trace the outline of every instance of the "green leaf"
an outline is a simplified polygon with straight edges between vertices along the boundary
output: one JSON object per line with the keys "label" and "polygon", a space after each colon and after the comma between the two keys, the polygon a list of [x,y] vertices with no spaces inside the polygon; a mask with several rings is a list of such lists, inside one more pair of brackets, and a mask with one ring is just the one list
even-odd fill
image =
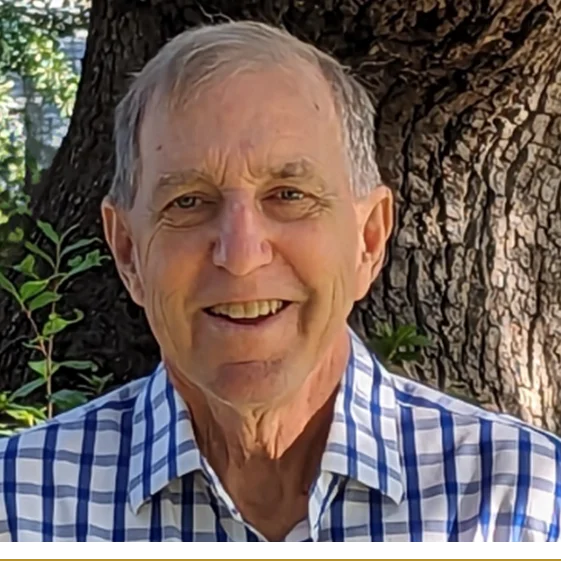
{"label": "green leaf", "polygon": [[392,351],[391,345],[387,339],[372,338],[368,343],[369,348],[382,360],[387,360],[390,355]]}
{"label": "green leaf", "polygon": [[6,410],[6,414],[18,421],[25,423],[29,427],[33,426],[39,422],[46,420],[46,416],[43,410],[32,406],[24,406],[17,404],[11,404],[10,409]]}
{"label": "green leaf", "polygon": [[22,228],[20,227],[16,227],[15,229],[11,231],[8,235],[8,241],[14,243],[18,243],[22,241],[24,237],[24,232]]}
{"label": "green leaf", "polygon": [[45,252],[32,242],[26,241],[23,245],[30,251],[31,251],[42,258],[50,264],[53,270],[55,269],[55,264],[52,258]]}
{"label": "green leaf", "polygon": [[37,280],[25,282],[20,288],[20,296],[23,302],[35,296],[44,290],[47,286],[49,282],[48,278],[43,280]]}
{"label": "green leaf", "polygon": [[30,342],[22,342],[22,345],[25,347],[33,350],[42,351],[41,347],[38,345],[31,344]]}
{"label": "green leaf", "polygon": [[58,245],[60,238],[58,234],[55,231],[51,224],[45,221],[37,220],[37,225],[41,230],[53,243]]}
{"label": "green leaf", "polygon": [[417,327],[414,325],[406,325],[404,326],[400,326],[397,330],[395,336],[395,346],[398,347],[403,344],[407,344],[407,339],[416,334]]}
{"label": "green leaf", "polygon": [[43,386],[47,381],[43,378],[39,378],[41,379],[36,379],[22,386],[13,392],[10,396],[10,401],[13,401],[17,399],[25,398],[34,391]]}
{"label": "green leaf", "polygon": [[[101,242],[100,238],[92,238],[88,239],[81,239],[74,243],[69,245],[63,249],[61,253],[61,257],[62,257],[69,253],[73,251],[92,244],[96,242]],[[73,265],[69,263],[72,268]]]}
{"label": "green leaf", "polygon": [[44,324],[42,332],[42,337],[48,337],[55,334],[60,332],[65,329],[69,325],[75,323],[82,320],[85,314],[79,310],[75,309],[76,318],[71,320],[64,319],[56,314],[51,314],[50,319]]}
{"label": "green leaf", "polygon": [[22,215],[31,216],[31,212],[26,204],[18,204],[16,208],[14,210],[15,214],[20,215]]}
{"label": "green leaf", "polygon": [[35,263],[35,256],[29,253],[19,264],[14,266],[13,269],[35,279],[38,278],[34,271]]}
{"label": "green leaf", "polygon": [[14,296],[21,305],[21,299],[16,288],[10,280],[0,271],[0,287]]}
{"label": "green leaf", "polygon": [[78,266],[83,261],[83,257],[80,255],[78,255],[68,261],[68,264],[72,269]]}
{"label": "green leaf", "polygon": [[0,425],[0,437],[10,437],[16,434],[16,428],[10,428],[7,424],[3,423],[1,424]]}
{"label": "green leaf", "polygon": [[34,311],[45,306],[60,300],[61,295],[50,291],[46,291],[37,296],[29,302],[28,307],[29,311]]}
{"label": "green leaf", "polygon": [[86,360],[82,361],[76,360],[70,360],[59,363],[59,366],[69,368],[76,370],[87,370],[95,372],[98,370],[98,366],[94,362]]}
{"label": "green leaf", "polygon": [[28,361],[28,366],[34,371],[39,374],[44,378],[48,377],[47,376],[47,360],[45,359],[40,359],[42,360],[34,361]]}
{"label": "green leaf", "polygon": [[105,390],[107,385],[112,381],[114,377],[114,373],[110,373],[104,376],[98,376],[94,374],[87,375],[81,374],[77,374],[85,383],[77,387],[84,390],[86,394],[90,395],[95,395],[100,396]]}
{"label": "green leaf", "polygon": [[100,253],[100,250],[95,250],[86,254],[86,256],[80,261],[73,265],[69,263],[71,267],[71,271],[69,271],[69,275],[75,275],[85,271],[96,266],[100,265],[103,259]]}
{"label": "green leaf", "polygon": [[61,317],[56,317],[47,321],[44,325],[42,330],[42,334],[44,337],[48,337],[62,331],[69,325],[73,323],[66,320]]}
{"label": "green leaf", "polygon": [[408,345],[416,347],[427,347],[432,346],[432,342],[431,339],[423,335],[418,334],[412,337],[407,340],[407,345]]}
{"label": "green leaf", "polygon": [[379,330],[380,336],[383,337],[387,338],[391,338],[393,334],[393,331],[390,325],[386,323],[384,323],[380,326]]}
{"label": "green leaf", "polygon": [[84,404],[88,402],[87,396],[83,392],[76,390],[63,389],[54,393],[51,397],[51,401],[61,410],[68,410]]}

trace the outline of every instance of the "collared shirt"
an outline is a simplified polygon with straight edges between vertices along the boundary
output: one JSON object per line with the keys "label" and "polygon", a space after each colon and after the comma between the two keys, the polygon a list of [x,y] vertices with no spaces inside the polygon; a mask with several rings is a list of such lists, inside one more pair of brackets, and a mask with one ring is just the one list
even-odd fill
{"label": "collared shirt", "polygon": [[[559,540],[561,501],[561,443],[557,438],[507,416],[490,413],[409,380],[389,374],[371,355],[352,332],[352,352],[336,399],[332,423],[318,474],[309,494],[309,516],[294,528],[286,540],[309,541],[523,541]],[[34,429],[0,441],[0,541],[100,540],[106,541],[265,541],[258,531],[246,524],[213,470],[198,449],[188,409],[168,380],[162,365],[149,377],[135,382]]]}

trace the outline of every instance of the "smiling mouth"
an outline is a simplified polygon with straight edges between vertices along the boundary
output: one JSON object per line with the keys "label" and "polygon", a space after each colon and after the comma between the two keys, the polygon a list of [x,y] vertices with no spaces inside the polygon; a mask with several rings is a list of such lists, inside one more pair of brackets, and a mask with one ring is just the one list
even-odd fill
{"label": "smiling mouth", "polygon": [[289,306],[292,302],[281,300],[259,300],[255,301],[241,302],[219,304],[202,310],[209,315],[218,318],[234,323],[244,325],[255,325],[277,315]]}

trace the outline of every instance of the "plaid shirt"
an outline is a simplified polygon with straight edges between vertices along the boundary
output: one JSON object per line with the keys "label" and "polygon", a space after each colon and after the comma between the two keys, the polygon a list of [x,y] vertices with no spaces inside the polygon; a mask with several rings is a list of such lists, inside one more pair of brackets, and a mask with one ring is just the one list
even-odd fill
{"label": "plaid shirt", "polygon": [[[409,380],[393,376],[374,360],[353,333],[352,352],[336,401],[333,421],[318,475],[310,492],[308,517],[286,537],[292,541],[484,541],[559,540],[561,489],[561,443],[557,438],[509,417],[489,413]],[[152,376],[132,383],[100,399],[17,436],[0,441],[0,541],[100,540],[125,541],[264,541],[263,537],[244,520],[196,445],[189,413],[160,366]]]}

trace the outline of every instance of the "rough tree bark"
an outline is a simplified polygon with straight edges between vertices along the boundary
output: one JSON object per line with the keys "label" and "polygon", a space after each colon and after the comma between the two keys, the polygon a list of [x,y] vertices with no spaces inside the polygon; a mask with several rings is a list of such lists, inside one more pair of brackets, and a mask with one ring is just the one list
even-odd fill
{"label": "rough tree bark", "polygon": [[[561,0],[375,0],[239,0],[182,0],[93,0],[84,69],[70,130],[42,184],[32,192],[34,213],[64,228],[79,221],[81,236],[100,235],[99,204],[109,185],[113,167],[111,132],[113,110],[130,77],[164,42],[187,27],[225,17],[257,19],[284,25],[288,30],[325,48],[351,67],[370,89],[378,104],[377,147],[384,178],[398,195],[397,226],[384,272],[350,320],[366,336],[377,321],[416,322],[434,339],[435,345],[409,374],[443,389],[466,393],[489,406],[518,416],[561,433],[561,404],[559,374],[561,367],[561,230],[560,201],[561,155]],[[148,373],[159,355],[141,312],[128,300],[111,264],[73,283],[71,301],[86,311],[86,319],[63,339],[61,351],[76,358],[92,358],[122,381]],[[0,302],[0,384],[11,388],[21,383],[26,357],[17,338],[25,328],[14,307],[5,299]]]}

